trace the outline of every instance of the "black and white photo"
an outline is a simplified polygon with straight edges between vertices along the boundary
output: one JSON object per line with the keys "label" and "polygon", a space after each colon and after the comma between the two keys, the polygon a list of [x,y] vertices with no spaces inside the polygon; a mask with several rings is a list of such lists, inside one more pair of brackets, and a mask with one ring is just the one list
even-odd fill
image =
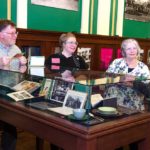
{"label": "black and white photo", "polygon": [[90,70],[91,56],[91,48],[82,48],[84,47],[80,48],[78,47],[77,51],[77,55],[78,55],[82,57],[83,57],[83,58],[88,65]]}
{"label": "black and white photo", "polygon": [[58,79],[54,81],[53,84],[52,90],[50,95],[49,98],[51,100],[56,101],[62,103],[64,102],[64,99],[68,90],[71,90],[73,87],[73,83],[69,82],[59,79]]}
{"label": "black and white photo", "polygon": [[140,21],[146,22],[150,21],[150,0],[126,0],[125,9],[125,19],[135,20]]}
{"label": "black and white photo", "polygon": [[83,108],[85,104],[87,98],[87,94],[86,93],[72,90],[69,90],[66,95],[63,106],[65,107],[69,107],[75,109],[79,108]]}

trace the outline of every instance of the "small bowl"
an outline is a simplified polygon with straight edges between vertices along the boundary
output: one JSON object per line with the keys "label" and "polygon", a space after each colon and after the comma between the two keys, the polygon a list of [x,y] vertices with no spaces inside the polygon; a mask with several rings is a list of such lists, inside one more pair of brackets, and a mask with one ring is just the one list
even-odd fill
{"label": "small bowl", "polygon": [[79,108],[81,109],[73,109],[73,115],[76,117],[74,118],[81,119],[85,116],[86,110],[84,109]]}
{"label": "small bowl", "polygon": [[117,109],[113,107],[100,107],[98,108],[101,114],[116,114],[117,113]]}

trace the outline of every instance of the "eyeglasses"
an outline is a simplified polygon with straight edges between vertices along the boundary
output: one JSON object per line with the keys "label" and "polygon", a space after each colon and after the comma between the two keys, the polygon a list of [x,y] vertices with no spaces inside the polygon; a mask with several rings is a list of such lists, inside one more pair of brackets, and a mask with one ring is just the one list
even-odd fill
{"label": "eyeglasses", "polygon": [[77,45],[78,45],[78,42],[74,42],[70,41],[71,42],[67,41],[64,43],[74,45],[72,44]]}
{"label": "eyeglasses", "polygon": [[16,36],[20,33],[18,32],[14,32],[10,33],[8,32],[1,32],[7,34],[8,34],[12,36],[14,36],[14,35]]}

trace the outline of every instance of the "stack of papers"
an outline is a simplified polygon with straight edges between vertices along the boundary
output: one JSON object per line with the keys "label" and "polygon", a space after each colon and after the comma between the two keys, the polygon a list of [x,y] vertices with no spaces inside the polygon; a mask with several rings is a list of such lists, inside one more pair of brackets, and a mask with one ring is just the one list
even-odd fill
{"label": "stack of papers", "polygon": [[45,56],[31,56],[29,62],[29,73],[32,75],[36,75],[44,77],[45,73],[44,75],[44,68],[45,60]]}

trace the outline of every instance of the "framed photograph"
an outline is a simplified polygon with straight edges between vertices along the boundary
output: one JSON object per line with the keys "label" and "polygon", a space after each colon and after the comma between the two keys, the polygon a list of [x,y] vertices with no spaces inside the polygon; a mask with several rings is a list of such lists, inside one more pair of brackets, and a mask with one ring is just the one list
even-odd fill
{"label": "framed photograph", "polygon": [[50,90],[51,92],[51,89],[53,81],[50,79],[44,78],[46,79],[43,79],[41,86],[40,93],[39,91],[39,96],[45,96],[45,98],[48,98],[49,92]]}
{"label": "framed photograph", "polygon": [[148,22],[150,21],[150,1],[148,0],[126,0],[125,7],[125,19],[135,20],[139,21]]}
{"label": "framed photograph", "polygon": [[77,51],[77,55],[82,56],[80,57],[84,57],[83,58],[88,65],[89,65],[89,69],[90,69],[91,57],[91,48],[86,48],[80,47],[82,48],[78,48]]}
{"label": "framed photograph", "polygon": [[44,6],[57,8],[70,10],[77,11],[78,11],[78,0],[59,0],[61,1],[55,0],[31,0],[31,3],[35,5],[39,5]]}
{"label": "framed photograph", "polygon": [[65,81],[61,79],[56,79],[53,83],[51,93],[48,95],[50,95],[48,99],[61,103],[63,103],[66,95],[67,91],[73,89],[73,83]]}
{"label": "framed photograph", "polygon": [[87,93],[85,93],[77,91],[72,90],[68,90],[66,95],[65,98],[63,105],[63,107],[69,107],[75,109],[79,108],[83,108],[85,104],[87,97]]}
{"label": "framed photograph", "polygon": [[13,100],[18,101],[28,99],[35,97],[31,95],[31,94],[24,90],[21,91],[15,92],[7,94],[7,95],[13,99]]}

